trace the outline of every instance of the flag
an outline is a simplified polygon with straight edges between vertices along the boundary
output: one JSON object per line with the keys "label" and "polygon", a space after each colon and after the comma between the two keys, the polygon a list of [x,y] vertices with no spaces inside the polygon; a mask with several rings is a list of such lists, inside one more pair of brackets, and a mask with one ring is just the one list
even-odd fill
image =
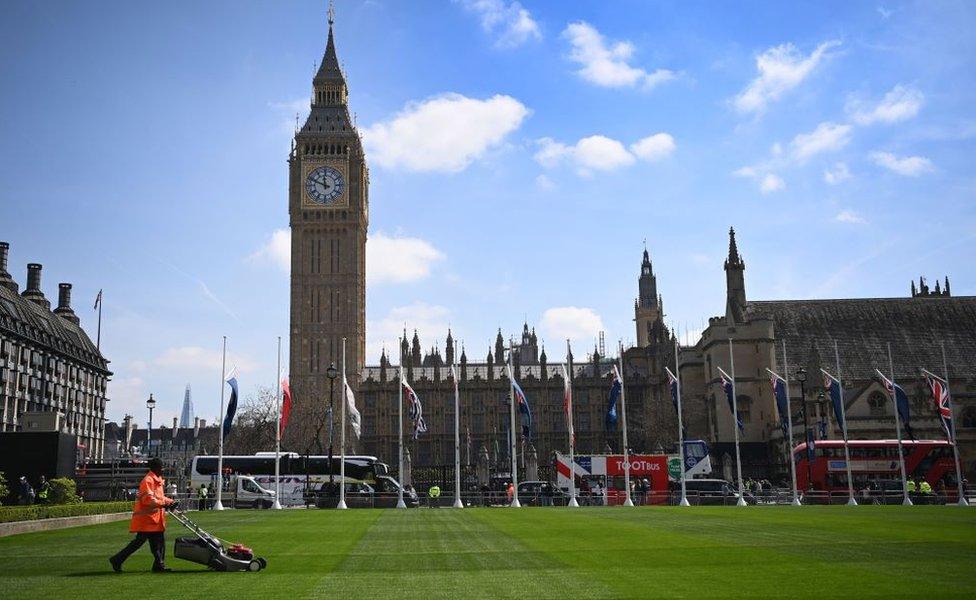
{"label": "flag", "polygon": [[[718,369],[721,379],[721,384],[726,395],[730,410],[734,416],[737,414],[734,405],[734,381],[720,368]],[[744,432],[744,425],[741,417],[737,417],[736,422],[740,432]]]}
{"label": "flag", "polygon": [[231,389],[231,393],[227,408],[227,412],[224,418],[222,431],[225,439],[228,436],[230,431],[233,419],[237,410],[238,396],[238,384],[235,371],[233,371],[226,381]]}
{"label": "flag", "polygon": [[348,416],[354,435],[358,440],[361,436],[361,416],[356,406],[353,392],[345,376],[343,383],[344,383],[346,395],[347,409]]}
{"label": "flag", "polygon": [[428,428],[422,414],[422,406],[419,397],[405,379],[402,379],[403,393],[408,406],[408,415],[414,426],[413,438],[418,439],[420,434],[427,432]]}
{"label": "flag", "polygon": [[571,444],[574,444],[575,440],[575,434],[572,419],[572,388],[568,371],[565,364],[561,365],[564,387],[564,410],[567,426],[567,430],[570,436]]}
{"label": "flag", "polygon": [[98,309],[102,302],[102,299],[103,291],[100,289],[96,297],[94,305],[93,310]]}
{"label": "flag", "polygon": [[613,365],[611,373],[611,386],[609,392],[609,401],[605,421],[605,426],[608,432],[615,430],[618,417],[617,412],[617,404],[622,391],[622,383],[619,372],[616,365]]}
{"label": "flag", "polygon": [[947,382],[943,379],[923,369],[922,372],[930,391],[937,412],[946,437],[949,442],[953,442],[952,429],[952,418],[951,397]]}
{"label": "flag", "polygon": [[529,438],[531,433],[532,415],[525,395],[522,389],[514,378],[512,372],[511,368],[509,368],[509,378],[510,376],[515,400],[518,404],[518,408],[520,415],[520,420],[522,428],[522,433],[524,438]]}
{"label": "flag", "polygon": [[678,379],[667,366],[665,369],[668,378],[670,394],[675,411],[678,412]]}
{"label": "flag", "polygon": [[292,398],[288,381],[287,378],[281,381],[282,391],[282,403],[279,436],[283,434],[289,418],[292,406]]}
{"label": "flag", "polygon": [[905,391],[900,385],[896,384],[886,377],[881,371],[876,369],[876,373],[881,377],[884,386],[890,397],[894,398],[899,418],[903,424],[910,439],[916,440],[910,425],[910,409],[909,400]]}
{"label": "flag", "polygon": [[784,439],[789,437],[789,415],[790,405],[785,380],[777,374],[767,369],[770,374],[770,382],[772,386],[777,408],[784,437]]}
{"label": "flag", "polygon": [[811,428],[806,430],[806,451],[808,460],[811,464],[815,459],[815,441],[814,430]]}
{"label": "flag", "polygon": [[824,379],[824,383],[825,389],[830,397],[836,419],[843,429],[844,425],[843,403],[843,392],[840,381],[821,368]]}

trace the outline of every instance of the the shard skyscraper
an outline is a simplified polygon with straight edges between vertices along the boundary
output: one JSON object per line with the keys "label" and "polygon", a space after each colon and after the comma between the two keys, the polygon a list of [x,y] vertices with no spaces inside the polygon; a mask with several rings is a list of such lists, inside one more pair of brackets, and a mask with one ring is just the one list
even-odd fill
{"label": "the shard skyscraper", "polygon": [[194,411],[191,396],[191,389],[189,384],[187,384],[179,423],[179,427],[187,429],[194,427]]}

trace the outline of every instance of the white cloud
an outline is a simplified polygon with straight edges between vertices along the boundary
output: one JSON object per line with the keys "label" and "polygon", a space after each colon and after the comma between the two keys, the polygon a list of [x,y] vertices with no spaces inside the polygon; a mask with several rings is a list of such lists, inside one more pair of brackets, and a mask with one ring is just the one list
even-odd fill
{"label": "white cloud", "polygon": [[276,229],[261,247],[248,257],[248,262],[257,263],[269,263],[274,265],[286,273],[290,273],[290,261],[291,239],[290,229]]}
{"label": "white cloud", "polygon": [[376,123],[363,130],[364,142],[375,164],[391,169],[401,168],[410,171],[459,172],[483,156],[487,150],[500,144],[509,134],[518,129],[529,113],[528,108],[514,98],[506,95],[497,95],[485,100],[470,98],[453,92],[416,103],[411,103],[389,120]]}
{"label": "white cloud", "polygon": [[798,134],[791,142],[794,158],[801,163],[813,156],[825,152],[838,150],[849,144],[850,138],[851,126],[827,122],[823,122],[812,132],[805,134]]}
{"label": "white cloud", "polygon": [[785,181],[778,175],[753,166],[745,166],[736,170],[731,174],[734,176],[752,180],[756,182],[762,195],[768,194],[784,190],[787,187]]}
{"label": "white cloud", "polygon": [[597,338],[599,332],[605,330],[601,317],[592,309],[569,306],[549,308],[544,312],[539,326],[547,338],[557,340],[570,339],[571,341],[590,342]]}
{"label": "white cloud", "polygon": [[760,183],[760,190],[763,194],[767,194],[784,190],[786,186],[782,178],[775,174],[769,173],[763,177]]}
{"label": "white cloud", "polygon": [[620,141],[601,135],[593,135],[581,139],[571,146],[546,137],[537,140],[538,149],[533,158],[543,167],[553,168],[566,161],[576,166],[580,175],[586,176],[592,171],[610,171],[629,166],[635,163],[639,158],[647,162],[653,162],[669,156],[676,147],[673,136],[666,133],[657,133],[631,144],[630,150]]}
{"label": "white cloud", "polygon": [[658,133],[642,139],[630,146],[631,152],[638,157],[648,162],[654,162],[670,156],[676,148],[675,140],[670,134],[664,133]]}
{"label": "white cloud", "polygon": [[847,180],[851,179],[852,176],[846,163],[842,162],[836,162],[832,168],[825,169],[823,173],[823,178],[826,183],[830,185],[837,185]]}
{"label": "white cloud", "polygon": [[869,154],[869,158],[877,165],[887,169],[900,175],[914,177],[934,171],[935,167],[928,158],[918,156],[898,157],[892,153],[876,151]]}
{"label": "white cloud", "polygon": [[[152,361],[155,366],[171,370],[186,372],[194,372],[209,371],[219,375],[223,357],[221,351],[197,346],[170,347]],[[247,356],[228,353],[226,365],[228,374],[234,368],[243,373],[252,371],[257,367],[256,363]]]}
{"label": "white cloud", "polygon": [[851,209],[841,209],[834,218],[835,221],[848,224],[866,224],[867,220]]}
{"label": "white cloud", "polygon": [[603,36],[591,25],[582,21],[569,24],[561,35],[571,43],[570,59],[580,65],[577,74],[585,80],[601,87],[641,87],[648,90],[675,78],[675,73],[666,69],[658,69],[652,72],[628,64],[634,53],[634,45],[626,41],[617,42],[609,46]]}
{"label": "white cloud", "polygon": [[536,177],[535,182],[537,188],[542,191],[550,191],[555,188],[555,184],[549,177],[544,174],[541,174]]}
{"label": "white cloud", "polygon": [[[384,346],[393,364],[397,363],[400,337],[406,327],[408,336],[412,337],[413,329],[417,330],[425,350],[436,343],[443,344],[449,324],[450,311],[445,307],[417,301],[409,305],[392,308],[383,318],[367,321],[367,362],[377,365]],[[441,344],[442,356],[444,350]]]}
{"label": "white cloud", "polygon": [[118,415],[120,421],[123,414],[145,415],[145,404],[149,391],[144,380],[136,375],[132,377],[116,377],[110,380],[107,385],[107,396],[110,400],[110,409],[113,414]]}
{"label": "white cloud", "polygon": [[924,100],[924,95],[917,89],[901,85],[897,85],[888,92],[880,102],[873,106],[867,106],[864,100],[853,97],[849,99],[846,108],[855,122],[861,125],[869,125],[875,123],[894,123],[915,117],[922,107]]}
{"label": "white cloud", "polygon": [[532,40],[540,40],[542,36],[538,23],[533,19],[531,14],[517,1],[507,2],[500,0],[460,0],[466,9],[479,15],[483,29],[490,34],[497,36],[496,45],[500,47],[516,47]]}
{"label": "white cloud", "polygon": [[742,92],[732,99],[733,106],[742,113],[762,113],[770,102],[776,101],[785,93],[801,84],[828,55],[826,51],[841,44],[838,40],[823,42],[808,56],[803,56],[793,44],[788,43],[770,48],[755,58],[758,75]]}
{"label": "white cloud", "polygon": [[635,160],[621,142],[601,135],[592,135],[577,141],[574,152],[574,158],[582,168],[606,171],[612,170],[633,164]]}
{"label": "white cloud", "polygon": [[445,255],[424,239],[405,237],[392,237],[380,232],[370,236],[367,242],[366,253],[367,283],[373,285],[387,283],[409,283],[427,278],[430,274],[433,264],[444,259]]}

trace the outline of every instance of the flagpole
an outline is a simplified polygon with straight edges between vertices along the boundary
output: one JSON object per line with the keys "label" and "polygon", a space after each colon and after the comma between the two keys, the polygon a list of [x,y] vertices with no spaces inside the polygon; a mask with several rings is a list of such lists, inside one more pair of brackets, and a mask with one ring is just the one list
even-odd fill
{"label": "flagpole", "polygon": [[98,317],[97,332],[96,349],[100,351],[100,337],[102,318],[102,309],[103,299],[102,290],[100,290],[98,297]]}
{"label": "flagpole", "polygon": [[940,341],[940,345],[943,363],[944,374],[946,391],[948,395],[948,402],[951,415],[950,426],[957,478],[957,482],[959,499],[957,504],[960,506],[969,506],[968,501],[965,497],[961,471],[961,465],[957,442],[955,426],[955,416],[952,404],[951,389],[949,383],[949,378],[946,355],[944,345],[944,341]]}
{"label": "flagpole", "polygon": [[[460,444],[459,421],[459,413],[460,409],[459,400],[459,387],[458,374],[452,363],[451,368],[454,384],[454,403],[455,413],[454,417],[455,433],[455,497],[454,508],[465,508],[461,498],[461,494],[460,487],[461,483],[460,466]],[[456,343],[452,355],[456,355]]]}
{"label": "flagpole", "polygon": [[908,494],[907,476],[905,466],[899,414],[897,403],[897,390],[890,341],[887,345],[887,349],[889,361],[889,368],[891,376],[891,395],[892,403],[894,408],[899,458],[899,462],[903,486],[903,505],[908,506],[913,504]]}
{"label": "flagpole", "polygon": [[570,341],[571,340],[567,339],[566,372],[567,381],[566,382],[569,392],[568,413],[569,453],[569,461],[570,499],[567,506],[574,508],[579,507],[576,491],[575,480],[575,459],[574,455],[575,437],[572,404],[572,377],[571,364],[569,360],[571,354]]}
{"label": "flagpole", "polygon": [[733,416],[734,420],[733,424],[735,444],[736,460],[738,483],[738,497],[737,506],[745,506],[743,483],[741,471],[741,460],[739,442],[739,435],[736,390],[733,345],[730,337],[728,341],[729,348],[730,362],[733,403]]}
{"label": "flagpole", "polygon": [[516,508],[521,507],[518,496],[518,484],[517,463],[515,433],[515,399],[514,386],[515,382],[512,364],[513,349],[514,345],[510,339],[508,362],[508,372],[510,380],[510,442],[511,464],[513,491],[513,499],[510,506]]}
{"label": "flagpole", "polygon": [[676,382],[677,410],[678,416],[679,438],[680,476],[681,496],[678,506],[690,506],[686,493],[685,460],[684,436],[683,423],[681,394],[680,379],[679,352],[679,345],[677,337],[675,337],[675,365],[676,369],[675,378]]}
{"label": "flagpole", "polygon": [[406,505],[403,498],[403,474],[404,466],[403,443],[403,422],[402,418],[403,396],[403,344],[406,338],[401,338],[398,371],[398,377],[399,381],[398,390],[398,486],[398,498],[396,508],[401,509],[405,509]]}
{"label": "flagpole", "polygon": [[224,389],[226,373],[226,336],[223,336],[222,364],[220,388],[220,411],[218,420],[219,436],[219,450],[218,461],[217,484],[217,497],[214,505],[213,510],[225,510],[222,501],[223,477],[223,448],[224,436],[223,432],[224,406]]}
{"label": "flagpole", "polygon": [[625,394],[625,386],[623,370],[623,348],[622,341],[618,340],[618,367],[620,372],[621,390],[621,416],[623,433],[622,438],[623,443],[625,490],[625,500],[622,506],[633,507],[634,505],[631,497],[630,486],[630,468],[628,444],[626,415]]}
{"label": "flagpole", "polygon": [[858,506],[855,496],[852,474],[852,469],[850,459],[848,430],[846,420],[846,409],[843,391],[841,366],[837,341],[834,340],[835,359],[837,374],[837,380],[840,393],[840,405],[842,424],[842,430],[844,439],[845,462],[848,481],[849,495],[848,506]]}
{"label": "flagpole", "polygon": [[346,438],[346,417],[347,391],[348,387],[346,375],[346,338],[342,337],[342,372],[343,382],[341,400],[342,404],[341,409],[341,432],[340,437],[341,451],[340,474],[340,498],[336,508],[339,509],[346,509],[345,494],[345,456],[346,448],[345,444]]}
{"label": "flagpole", "polygon": [[793,442],[793,433],[792,412],[789,379],[789,371],[785,340],[784,338],[782,342],[784,366],[784,383],[787,399],[788,435],[789,435],[788,448],[788,452],[790,461],[792,488],[793,496],[792,505],[800,506],[801,502],[799,498],[797,485],[795,456]]}
{"label": "flagpole", "polygon": [[275,449],[275,498],[272,509],[281,509],[280,497],[281,493],[280,478],[281,423],[281,391],[280,387],[281,359],[281,337],[278,335],[277,344],[277,361],[276,394],[275,399],[277,418],[277,423],[275,437],[276,448]]}

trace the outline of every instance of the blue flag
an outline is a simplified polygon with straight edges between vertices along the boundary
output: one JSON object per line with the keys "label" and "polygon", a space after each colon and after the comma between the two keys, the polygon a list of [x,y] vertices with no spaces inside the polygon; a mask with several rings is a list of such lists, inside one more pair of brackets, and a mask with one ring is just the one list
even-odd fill
{"label": "blue flag", "polygon": [[522,434],[524,438],[529,439],[531,432],[532,417],[529,405],[526,397],[522,389],[514,379],[512,382],[516,402],[518,403],[518,408],[520,415],[520,419],[522,430]]}
{"label": "blue flag", "polygon": [[821,371],[824,376],[824,384],[830,398],[834,413],[838,423],[843,429],[844,423],[842,389],[840,381],[825,371],[821,369]]}
{"label": "blue flag", "polygon": [[903,388],[886,377],[878,370],[875,370],[881,377],[885,388],[889,396],[894,398],[898,415],[910,439],[916,440],[910,424],[910,407],[909,400],[906,393]]}
{"label": "blue flag", "polygon": [[772,386],[778,412],[783,433],[785,440],[789,435],[789,416],[788,412],[790,409],[785,380],[770,370],[770,381]]}
{"label": "blue flag", "polygon": [[[720,369],[719,370],[721,378],[721,383],[727,399],[730,411],[734,416],[737,412],[734,406],[734,385],[731,379]],[[737,424],[740,432],[744,432],[744,425],[741,417],[737,417]]]}
{"label": "blue flag", "polygon": [[617,404],[622,391],[622,382],[618,371],[616,365],[614,365],[611,374],[611,387],[609,391],[609,400],[608,407],[605,419],[605,426],[607,431],[614,431],[616,427],[618,417],[617,412]]}
{"label": "blue flag", "polygon": [[225,380],[231,389],[231,393],[227,408],[227,412],[223,422],[223,437],[227,438],[230,432],[233,419],[237,410],[238,396],[238,383],[235,375],[232,375],[229,379]]}

